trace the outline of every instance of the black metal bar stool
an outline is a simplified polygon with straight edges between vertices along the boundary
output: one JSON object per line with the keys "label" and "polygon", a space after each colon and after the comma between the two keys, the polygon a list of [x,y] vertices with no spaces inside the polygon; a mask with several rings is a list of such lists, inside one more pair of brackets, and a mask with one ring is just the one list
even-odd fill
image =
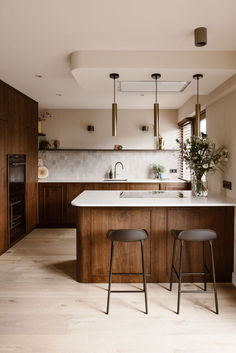
{"label": "black metal bar stool", "polygon": [[[147,230],[137,229],[121,229],[117,230],[109,230],[106,237],[112,241],[111,248],[110,268],[109,277],[108,295],[107,300],[107,310],[106,312],[108,315],[109,311],[110,297],[110,293],[144,293],[145,297],[145,310],[146,314],[148,313],[147,292],[146,284],[145,265],[144,257],[143,240],[147,239],[148,235]],[[143,273],[113,273],[112,270],[114,250],[115,242],[136,242],[140,240],[141,246],[142,265]],[[112,275],[143,275],[143,290],[111,290]]]}
{"label": "black metal bar stool", "polygon": [[[171,270],[170,281],[170,292],[172,289],[173,274],[175,274],[178,279],[178,292],[177,311],[178,315],[180,311],[180,301],[181,293],[214,293],[215,297],[216,314],[219,314],[218,304],[216,284],[215,269],[214,263],[213,246],[212,247],[213,240],[217,238],[216,232],[212,230],[208,229],[192,229],[183,231],[179,230],[170,230],[174,238],[173,250]],[[183,258],[184,241],[189,242],[203,242],[203,264],[204,272],[182,272]],[[204,290],[181,290],[182,277],[186,275],[204,275]],[[211,256],[212,274],[206,264],[206,254],[205,243],[209,242]],[[175,261],[176,245],[177,240],[181,241],[180,242],[180,250],[179,269],[178,273],[174,265]],[[212,275],[213,281],[213,286],[214,290],[207,290],[207,275]]]}

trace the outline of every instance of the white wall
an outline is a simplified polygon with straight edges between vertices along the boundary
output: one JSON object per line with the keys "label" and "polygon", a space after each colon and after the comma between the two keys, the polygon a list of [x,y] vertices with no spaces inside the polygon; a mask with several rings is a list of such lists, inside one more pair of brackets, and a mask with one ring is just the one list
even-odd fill
{"label": "white wall", "polygon": [[[56,109],[58,110],[49,109],[48,111],[52,114],[52,118],[47,119],[47,121],[42,123],[43,132],[47,135],[48,140],[59,139],[61,143],[61,148],[113,149],[115,144],[120,144],[126,149],[156,149],[156,140],[153,136],[153,110],[118,110],[118,129],[116,138],[111,136],[111,109]],[[170,149],[176,148],[177,128],[177,110],[160,110],[160,131],[165,141],[165,148]],[[146,125],[150,126],[150,132],[141,132],[141,125]],[[95,125],[95,132],[87,132],[87,125]]]}

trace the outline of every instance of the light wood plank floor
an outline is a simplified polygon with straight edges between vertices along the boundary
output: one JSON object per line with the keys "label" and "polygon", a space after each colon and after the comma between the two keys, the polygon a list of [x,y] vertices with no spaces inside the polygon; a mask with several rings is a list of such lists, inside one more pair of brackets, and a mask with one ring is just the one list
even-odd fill
{"label": "light wood plank floor", "polygon": [[[156,353],[200,353],[218,352],[231,353],[236,352],[236,289],[230,284],[218,285],[220,313],[218,316],[213,313],[214,301],[212,294],[183,294],[181,312],[179,316],[175,314],[176,304],[176,284],[172,293],[167,290],[168,284],[148,284],[149,315],[143,314],[144,304],[143,294],[113,294],[111,298],[110,316],[105,315],[104,311],[106,306],[107,284],[79,284],[74,280],[75,246],[75,229],[37,229],[0,257],[0,353],[35,353],[137,353],[141,352]],[[134,288],[138,285],[125,285],[115,284],[113,288]]]}

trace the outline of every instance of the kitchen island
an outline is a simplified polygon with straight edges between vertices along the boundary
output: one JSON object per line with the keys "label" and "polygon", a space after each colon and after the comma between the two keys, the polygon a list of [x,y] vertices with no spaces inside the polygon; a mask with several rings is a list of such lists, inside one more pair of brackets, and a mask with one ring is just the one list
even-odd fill
{"label": "kitchen island", "polygon": [[[77,281],[82,282],[108,282],[110,251],[111,242],[106,238],[106,233],[109,229],[136,228],[146,229],[150,235],[144,243],[145,251],[147,282],[169,282],[173,240],[170,231],[174,229],[207,228],[214,229],[217,233],[218,238],[214,243],[215,259],[217,282],[231,282],[232,278],[233,264],[234,224],[234,208],[236,201],[221,197],[193,198],[190,191],[121,191],[84,191],[72,201],[72,205],[77,207]],[[141,265],[140,246],[136,243],[118,243],[115,249],[113,272],[141,272]],[[202,272],[202,243],[198,244],[186,244],[184,255],[184,271]],[[142,282],[141,276],[126,276],[118,275],[113,277],[113,282]],[[186,277],[186,282],[192,279]],[[195,280],[202,281],[200,277]]]}

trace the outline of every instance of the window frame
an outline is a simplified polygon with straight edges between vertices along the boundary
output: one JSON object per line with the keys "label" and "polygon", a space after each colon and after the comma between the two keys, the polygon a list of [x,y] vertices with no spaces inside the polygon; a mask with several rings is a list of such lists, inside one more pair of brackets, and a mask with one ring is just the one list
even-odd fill
{"label": "window frame", "polygon": [[[182,144],[184,141],[184,126],[191,124],[191,136],[193,136],[194,132],[195,116],[192,117],[187,117],[179,122],[178,124],[179,128],[179,139]],[[184,178],[184,162],[183,155],[184,154],[180,153],[180,177],[181,179],[189,181],[189,179]],[[200,120],[206,119],[206,110],[203,110],[200,115]]]}

